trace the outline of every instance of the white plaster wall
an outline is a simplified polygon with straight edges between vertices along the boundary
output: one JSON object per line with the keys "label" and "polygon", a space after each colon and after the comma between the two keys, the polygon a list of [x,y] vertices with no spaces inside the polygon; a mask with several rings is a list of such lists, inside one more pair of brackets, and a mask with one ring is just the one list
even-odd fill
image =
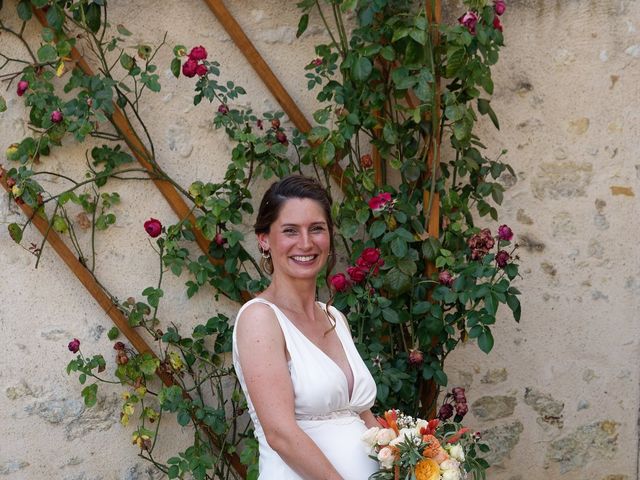
{"label": "white plaster wall", "polygon": [[[472,412],[466,422],[495,440],[497,464],[488,477],[499,480],[556,479],[632,480],[637,477],[640,336],[637,319],[640,270],[635,240],[640,234],[637,216],[640,169],[638,139],[640,95],[640,4],[637,0],[593,1],[512,0],[504,17],[506,46],[495,72],[494,106],[503,127],[499,133],[487,125],[481,136],[494,155],[504,148],[519,177],[517,184],[508,179],[501,221],[512,226],[521,245],[523,317],[519,326],[506,316],[495,327],[496,347],[487,357],[473,345],[455,352],[447,365],[452,385],[466,385]],[[105,408],[83,411],[78,381],[63,371],[72,356],[65,347],[70,338],[79,337],[86,352],[114,356],[106,336],[111,322],[49,248],[35,271],[34,257],[11,241],[5,228],[0,228],[0,335],[5,346],[0,365],[0,475],[10,479],[58,478],[68,480],[146,479],[156,477],[129,442],[132,429],[119,425],[119,389],[103,389]],[[186,186],[195,179],[214,180],[220,177],[231,148],[224,134],[213,130],[209,106],[192,107],[192,79],[175,80],[167,70],[171,55],[169,47],[159,55],[162,91],[143,104],[161,164]],[[132,41],[158,42],[167,29],[167,44],[204,45],[221,64],[225,76],[246,87],[254,110],[273,110],[278,106],[203,2],[191,1],[112,0],[109,18],[135,32]],[[150,215],[168,224],[176,219],[152,184],[126,183],[116,186],[122,197],[117,224],[99,237],[99,276],[120,297],[134,295],[155,282],[157,261],[141,225]],[[294,41],[298,16],[294,2],[238,0],[226,3],[281,81],[309,117],[316,104],[306,89],[303,70],[320,38],[317,28],[300,41]],[[188,326],[203,322],[217,311],[232,315],[236,306],[201,293],[188,302],[178,279],[168,276],[161,317]],[[25,114],[11,91],[6,94],[10,109],[0,117],[0,150],[26,134]],[[92,143],[76,146],[70,143],[42,162],[47,169],[83,174],[84,152]],[[184,433],[177,424],[162,447],[168,456],[179,450]],[[21,217],[4,195],[0,200],[0,221],[8,223]],[[10,23],[16,20],[7,1],[0,15]],[[0,40],[16,52],[20,45],[5,35]],[[30,231],[22,243],[39,242],[39,233]],[[53,190],[65,188],[61,183],[48,186]]]}

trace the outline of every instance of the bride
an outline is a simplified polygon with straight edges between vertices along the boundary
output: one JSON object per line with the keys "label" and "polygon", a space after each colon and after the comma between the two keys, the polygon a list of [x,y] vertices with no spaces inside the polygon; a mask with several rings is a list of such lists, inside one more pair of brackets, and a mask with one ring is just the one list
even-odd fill
{"label": "bride", "polygon": [[355,347],[345,318],[337,309],[316,301],[316,278],[326,265],[327,279],[335,262],[333,232],[329,200],[325,190],[315,180],[294,174],[273,184],[263,197],[254,227],[262,257],[263,269],[272,275],[271,284],[262,294],[243,305],[237,316],[233,336],[233,362],[247,400],[259,445],[259,480],[327,479],[364,480],[377,470],[377,462],[370,458],[361,437],[367,428],[378,425],[370,409],[376,397],[376,385]]}

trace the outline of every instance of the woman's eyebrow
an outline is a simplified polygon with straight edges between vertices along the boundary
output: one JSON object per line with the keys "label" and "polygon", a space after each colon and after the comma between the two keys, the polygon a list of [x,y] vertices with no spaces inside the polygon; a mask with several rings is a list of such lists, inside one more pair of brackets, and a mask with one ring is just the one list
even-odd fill
{"label": "woman's eyebrow", "polygon": [[[281,228],[288,227],[297,227],[301,226],[299,224],[291,223],[286,223],[281,225]],[[321,225],[326,226],[328,222],[324,221],[316,221],[318,222],[313,222],[309,225],[314,226]]]}

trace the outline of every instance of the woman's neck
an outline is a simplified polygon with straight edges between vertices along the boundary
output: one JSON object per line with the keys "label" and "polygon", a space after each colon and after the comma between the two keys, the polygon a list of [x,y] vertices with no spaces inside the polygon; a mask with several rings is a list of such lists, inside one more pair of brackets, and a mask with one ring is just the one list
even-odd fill
{"label": "woman's neck", "polygon": [[316,298],[316,286],[315,279],[304,280],[283,278],[276,275],[272,277],[271,285],[263,292],[264,296],[280,307],[298,313],[304,313],[308,316],[314,311]]}

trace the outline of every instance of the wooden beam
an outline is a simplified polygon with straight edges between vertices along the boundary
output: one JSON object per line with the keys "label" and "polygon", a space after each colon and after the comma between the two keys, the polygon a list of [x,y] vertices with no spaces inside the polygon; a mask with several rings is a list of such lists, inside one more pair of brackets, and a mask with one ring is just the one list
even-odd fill
{"label": "wooden beam", "polygon": [[[284,111],[297,129],[304,133],[308,133],[312,126],[266,62],[233,16],[226,7],[223,0],[204,0],[205,4],[209,7],[241,52],[269,90],[274,96]],[[338,163],[340,155],[336,155],[335,162],[329,167],[331,176],[342,190],[346,180],[342,169]]]}

